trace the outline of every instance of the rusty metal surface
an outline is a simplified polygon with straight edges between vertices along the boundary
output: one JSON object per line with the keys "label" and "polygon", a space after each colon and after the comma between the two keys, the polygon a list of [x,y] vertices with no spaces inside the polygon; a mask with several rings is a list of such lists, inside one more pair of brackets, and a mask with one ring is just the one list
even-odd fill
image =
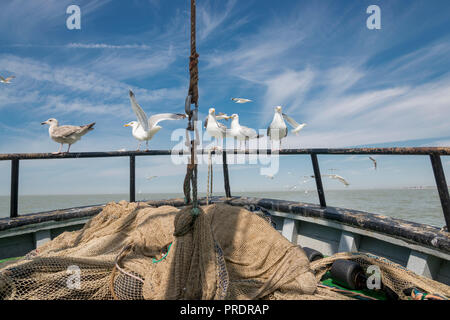
{"label": "rusty metal surface", "polygon": [[[274,154],[286,155],[315,154],[346,155],[344,154],[355,155],[381,154],[390,155],[428,155],[432,154],[445,155],[450,155],[450,147],[401,147],[397,148],[340,148],[328,149],[324,148],[302,149],[284,149],[274,152]],[[0,154],[0,161],[5,160],[21,159],[25,160],[40,159],[62,159],[85,158],[113,157],[134,156],[160,156],[181,155],[184,151],[158,150],[151,150],[147,151],[122,151],[100,152],[90,152],[68,153],[55,154],[49,153],[24,153]],[[229,154],[272,154],[272,151],[268,149],[263,149],[259,150],[248,151],[238,150],[224,150]],[[197,154],[208,154],[208,149],[197,150]]]}
{"label": "rusty metal surface", "polygon": [[[450,254],[450,233],[443,231],[436,227],[412,222],[376,214],[355,210],[331,207],[326,208],[322,208],[318,205],[300,202],[260,198],[234,197],[230,198],[214,197],[210,200],[213,204],[223,202],[235,206],[255,205],[269,210],[295,214],[307,217],[314,217],[337,222],[341,224],[347,225],[361,229],[375,232],[400,239],[413,244],[424,246]],[[49,221],[58,221],[76,218],[89,217],[96,215],[101,211],[103,206],[93,206],[91,207],[74,208],[65,210],[60,210],[37,214],[21,216],[13,219],[0,219],[0,231],[37,223]],[[177,207],[185,206],[184,199],[179,198],[177,199],[144,201],[147,204],[157,207],[165,205],[169,205]],[[204,198],[198,200],[201,205],[206,205],[206,199]]]}

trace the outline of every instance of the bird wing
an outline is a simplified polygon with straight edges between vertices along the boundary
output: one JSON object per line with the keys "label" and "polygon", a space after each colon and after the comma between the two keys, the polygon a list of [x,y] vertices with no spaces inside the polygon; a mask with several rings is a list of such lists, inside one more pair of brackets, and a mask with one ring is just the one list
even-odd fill
{"label": "bird wing", "polygon": [[223,133],[226,133],[227,129],[227,127],[223,124],[219,122],[217,122],[218,126]]}
{"label": "bird wing", "polygon": [[291,117],[286,114],[283,113],[282,115],[283,117],[294,129],[298,127],[299,126],[301,125],[298,123]]}
{"label": "bird wing", "polygon": [[337,179],[343,183],[347,186],[350,184],[342,177],[338,175],[333,175],[335,179]]}
{"label": "bird wing", "polygon": [[74,134],[79,133],[84,129],[84,128],[80,126],[76,126],[66,125],[64,126],[60,126],[56,128],[52,131],[52,136],[55,138],[66,138]]}
{"label": "bird wing", "polygon": [[220,112],[217,116],[216,114],[216,120],[222,120],[224,119],[228,121],[228,117],[230,117],[226,114],[221,112],[221,114]]}
{"label": "bird wing", "polygon": [[8,81],[9,81],[15,78],[15,76],[11,76],[9,77],[3,80]]}
{"label": "bird wing", "polygon": [[186,118],[186,115],[184,114],[168,113],[160,113],[162,114],[158,114],[151,116],[148,122],[149,128],[152,128],[157,125],[160,121],[171,120],[180,120]]}
{"label": "bird wing", "polygon": [[139,123],[146,132],[150,131],[149,130],[149,121],[147,116],[140,105],[136,101],[134,93],[130,90],[129,93],[132,108],[136,116]]}
{"label": "bird wing", "polygon": [[257,136],[257,132],[254,129],[243,126],[240,126],[240,128],[239,133],[246,137],[251,138],[255,137]]}
{"label": "bird wing", "polygon": [[374,165],[375,170],[377,167],[377,162],[373,157],[369,157],[369,159],[373,161]]}
{"label": "bird wing", "polygon": [[1,80],[6,81],[5,78],[4,79],[1,75],[0,78]]}

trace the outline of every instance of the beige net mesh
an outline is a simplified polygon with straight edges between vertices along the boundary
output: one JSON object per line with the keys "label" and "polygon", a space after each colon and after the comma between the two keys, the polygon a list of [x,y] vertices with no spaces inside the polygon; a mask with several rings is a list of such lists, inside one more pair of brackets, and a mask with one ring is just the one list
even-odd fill
{"label": "beige net mesh", "polygon": [[[350,298],[317,285],[320,278],[328,269],[336,257],[356,260],[362,264],[376,264],[382,266],[383,275],[396,292],[412,284],[430,292],[449,295],[448,287],[428,279],[417,276],[390,263],[360,255],[338,255],[310,264],[303,250],[288,241],[261,216],[243,208],[220,204],[209,205],[201,208],[202,213],[193,222],[189,207],[180,209],[169,206],[155,208],[142,203],[122,202],[108,204],[101,213],[94,217],[80,231],[66,232],[30,253],[24,258],[0,270],[0,299],[223,299],[346,299]],[[183,236],[174,237],[192,224],[194,228]]]}

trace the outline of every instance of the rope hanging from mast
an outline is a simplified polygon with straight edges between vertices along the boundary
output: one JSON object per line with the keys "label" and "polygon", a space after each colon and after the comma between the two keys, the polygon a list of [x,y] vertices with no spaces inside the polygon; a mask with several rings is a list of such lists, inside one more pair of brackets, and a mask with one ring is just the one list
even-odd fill
{"label": "rope hanging from mast", "polygon": [[[187,129],[187,138],[190,136],[189,131],[194,131],[195,135],[190,142],[189,146],[191,151],[190,160],[187,166],[186,176],[184,182],[184,192],[186,205],[187,204],[191,203],[191,198],[190,194],[191,186],[192,184],[192,204],[193,204],[192,215],[196,217],[199,213],[197,195],[197,174],[196,147],[199,142],[198,132],[196,128],[196,122],[198,118],[198,59],[199,55],[196,51],[196,0],[191,0],[191,54],[189,60],[189,65],[190,79],[188,95],[185,104],[185,111],[189,118]],[[196,107],[192,110],[191,108],[192,104]]]}

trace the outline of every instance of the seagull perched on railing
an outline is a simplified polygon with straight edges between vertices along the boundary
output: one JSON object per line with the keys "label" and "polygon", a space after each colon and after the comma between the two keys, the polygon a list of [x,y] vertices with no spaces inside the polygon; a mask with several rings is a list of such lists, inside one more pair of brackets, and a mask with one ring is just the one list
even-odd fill
{"label": "seagull perched on railing", "polygon": [[10,81],[16,77],[14,76],[10,76],[6,78],[6,79],[1,76],[0,77],[0,82],[3,83],[8,84],[12,82]]}
{"label": "seagull perched on railing", "polygon": [[231,100],[235,102],[236,103],[242,104],[245,103],[251,102],[253,101],[249,99],[239,98],[232,98]]}
{"label": "seagull perched on railing", "polygon": [[246,144],[246,140],[247,141],[251,139],[257,139],[263,137],[257,133],[254,129],[244,126],[240,125],[239,121],[239,117],[238,114],[233,114],[232,116],[231,114],[232,121],[230,131],[229,129],[228,134],[238,140],[239,140],[240,144],[239,148],[241,148],[241,144],[243,140]]}
{"label": "seagull perched on railing", "polygon": [[223,139],[226,135],[227,131],[227,127],[223,124],[217,121],[218,120],[225,119],[229,119],[230,117],[225,114],[222,113],[216,116],[215,112],[215,108],[210,108],[208,114],[207,118],[205,119],[204,128],[205,126],[207,132],[210,136],[215,138],[216,142],[216,146],[218,146],[218,143],[219,139]]}
{"label": "seagull perched on railing", "polygon": [[136,100],[134,94],[130,89],[129,94],[132,108],[137,117],[138,121],[133,121],[128,123],[123,126],[128,127],[132,127],[132,134],[139,142],[137,150],[139,151],[142,141],[146,141],[147,150],[148,152],[148,141],[152,139],[153,137],[162,127],[157,124],[160,122],[166,120],[180,120],[186,118],[185,114],[166,113],[156,114],[148,118],[146,114]]}
{"label": "seagull perched on railing", "polygon": [[66,153],[69,153],[71,145],[80,140],[82,136],[88,132],[93,130],[94,123],[82,126],[75,126],[69,125],[59,126],[57,119],[51,118],[46,121],[41,123],[41,125],[48,124],[49,126],[49,135],[55,142],[60,143],[59,151],[53,154],[57,154],[61,153],[61,151],[63,144],[68,144],[68,149]]}
{"label": "seagull perched on railing", "polygon": [[267,136],[271,138],[272,143],[275,140],[280,141],[280,150],[281,148],[281,140],[287,136],[288,130],[285,120],[294,128],[293,132],[297,134],[302,129],[307,125],[305,124],[299,124],[294,120],[290,117],[282,112],[282,107],[278,105],[275,109],[275,113],[272,121],[270,125],[267,130]]}

